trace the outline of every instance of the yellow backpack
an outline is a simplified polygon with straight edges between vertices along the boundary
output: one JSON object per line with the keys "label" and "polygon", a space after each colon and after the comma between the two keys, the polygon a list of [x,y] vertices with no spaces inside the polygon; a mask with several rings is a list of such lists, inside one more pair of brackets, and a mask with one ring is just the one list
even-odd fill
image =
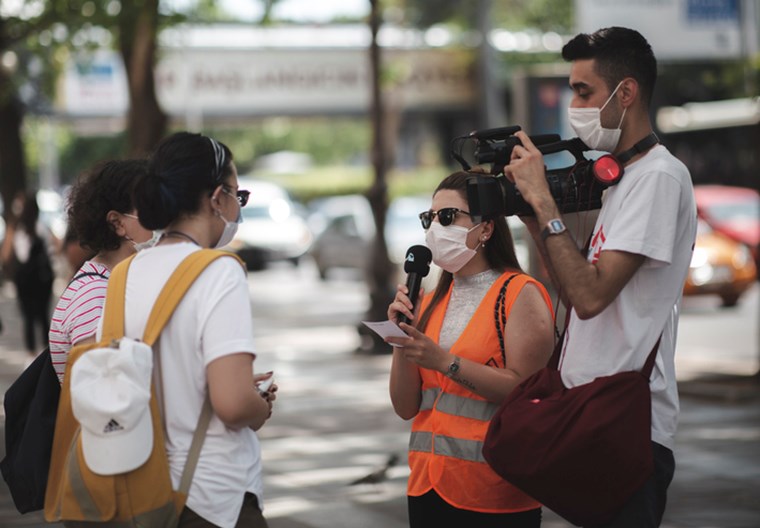
{"label": "yellow backpack", "polygon": [[[155,384],[151,385],[150,406],[153,440],[153,447],[147,461],[135,470],[115,475],[99,475],[90,470],[84,459],[80,425],[73,413],[71,391],[72,366],[85,354],[96,349],[119,348],[118,340],[124,336],[124,304],[127,273],[133,256],[114,267],[108,284],[106,309],[104,313],[102,338],[99,343],[75,346],[70,350],[58,408],[44,508],[45,520],[49,522],[63,522],[65,526],[91,526],[93,522],[103,526],[154,528],[175,527],[184,506],[212,412],[208,393],[205,401],[191,445],[178,490],[173,490],[165,446],[164,431]],[[204,249],[193,253],[183,260],[164,286],[152,309],[143,338],[145,344],[153,346],[174,310],[194,281],[211,262],[223,256],[238,257],[226,252]]]}

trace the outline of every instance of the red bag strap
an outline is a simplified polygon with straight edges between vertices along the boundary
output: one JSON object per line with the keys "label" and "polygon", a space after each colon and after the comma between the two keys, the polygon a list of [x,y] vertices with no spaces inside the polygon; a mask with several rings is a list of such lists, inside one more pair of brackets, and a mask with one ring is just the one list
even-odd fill
{"label": "red bag strap", "polygon": [[647,359],[641,372],[648,380],[651,376],[654,365],[658,349],[662,338],[662,333],[653,347]]}

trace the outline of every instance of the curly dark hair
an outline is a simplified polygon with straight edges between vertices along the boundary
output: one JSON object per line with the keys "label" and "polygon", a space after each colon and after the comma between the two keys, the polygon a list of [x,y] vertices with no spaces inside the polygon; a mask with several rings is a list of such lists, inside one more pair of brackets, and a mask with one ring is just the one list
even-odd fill
{"label": "curly dark hair", "polygon": [[105,250],[114,250],[119,248],[121,240],[106,219],[108,212],[112,210],[121,213],[128,213],[134,210],[133,194],[136,181],[147,172],[147,160],[114,160],[97,165],[91,170],[81,175],[71,189],[68,197],[67,212],[69,225],[73,230],[81,246],[96,253]]}

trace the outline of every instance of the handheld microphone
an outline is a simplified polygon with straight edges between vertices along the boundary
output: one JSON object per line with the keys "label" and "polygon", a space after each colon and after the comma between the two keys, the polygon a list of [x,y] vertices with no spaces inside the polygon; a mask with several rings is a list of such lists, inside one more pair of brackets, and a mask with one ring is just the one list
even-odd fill
{"label": "handheld microphone", "polygon": [[[404,271],[408,274],[406,285],[409,291],[408,296],[414,308],[416,307],[417,299],[423,278],[429,274],[432,257],[432,253],[428,247],[421,245],[416,245],[411,247],[407,251],[404,266]],[[398,323],[404,322],[411,325],[411,321],[404,314],[399,314],[398,319]]]}

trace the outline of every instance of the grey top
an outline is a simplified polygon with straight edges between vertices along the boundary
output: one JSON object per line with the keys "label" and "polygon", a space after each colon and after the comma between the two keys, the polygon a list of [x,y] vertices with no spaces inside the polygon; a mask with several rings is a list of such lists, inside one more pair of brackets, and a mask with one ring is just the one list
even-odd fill
{"label": "grey top", "polygon": [[496,270],[490,269],[474,275],[463,277],[454,276],[454,284],[443,322],[439,340],[439,345],[446,350],[450,349],[464,330],[490,287],[502,274]]}

